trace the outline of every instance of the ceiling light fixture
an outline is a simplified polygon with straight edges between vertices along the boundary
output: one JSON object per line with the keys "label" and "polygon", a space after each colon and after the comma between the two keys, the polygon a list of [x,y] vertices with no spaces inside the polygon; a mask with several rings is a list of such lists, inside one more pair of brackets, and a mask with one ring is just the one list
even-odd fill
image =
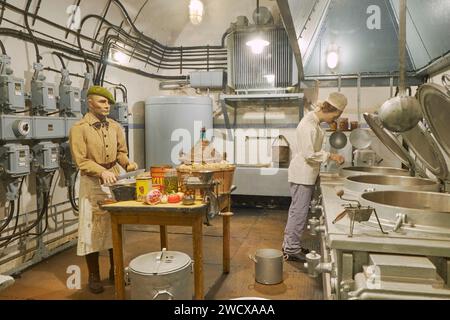
{"label": "ceiling light fixture", "polygon": [[128,58],[128,56],[120,50],[114,49],[112,51],[111,57],[113,61],[121,64],[125,64],[127,62]]}
{"label": "ceiling light fixture", "polygon": [[246,42],[246,45],[250,47],[252,51],[252,53],[257,54],[261,54],[265,47],[269,45],[271,43],[258,37],[252,40]]}
{"label": "ceiling light fixture", "polygon": [[[253,39],[246,42],[246,45],[250,47],[252,51],[253,54],[260,54],[263,52],[264,48],[268,46],[271,43],[268,41],[263,39],[261,33],[254,38]],[[255,23],[256,25],[256,29],[258,29],[259,21],[259,15],[260,17],[259,10],[259,0],[257,0],[256,15],[256,19]]]}
{"label": "ceiling light fixture", "polygon": [[338,49],[336,45],[330,45],[330,46],[327,52],[326,61],[328,68],[333,69],[335,69],[337,66],[339,62],[339,60]]}
{"label": "ceiling light fixture", "polygon": [[190,0],[189,9],[189,17],[192,24],[197,25],[201,23],[203,16],[204,7],[202,2],[199,0]]}

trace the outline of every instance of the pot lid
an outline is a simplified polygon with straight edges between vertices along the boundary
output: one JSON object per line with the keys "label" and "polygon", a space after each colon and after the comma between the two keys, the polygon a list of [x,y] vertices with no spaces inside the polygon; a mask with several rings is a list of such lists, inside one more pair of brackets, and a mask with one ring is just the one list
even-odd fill
{"label": "pot lid", "polygon": [[450,156],[450,101],[449,92],[443,87],[439,85],[430,83],[422,84],[418,89],[418,96],[422,111],[430,130],[443,150]]}
{"label": "pot lid", "polygon": [[186,254],[181,252],[173,251],[167,251],[163,250],[163,251],[149,253],[137,257],[130,262],[129,268],[136,273],[147,275],[161,275],[175,272],[180,270],[191,264],[191,258]]}
{"label": "pot lid", "polygon": [[378,116],[367,113],[364,113],[364,117],[367,123],[375,134],[386,147],[405,165],[411,169],[415,169],[415,163],[413,159],[407,150],[402,146],[400,142],[393,133],[383,127],[381,121]]}
{"label": "pot lid", "polygon": [[368,148],[371,144],[372,142],[372,138],[368,130],[361,128],[357,128],[351,131],[349,139],[352,146],[358,149],[364,149]]}
{"label": "pot lid", "polygon": [[448,168],[444,157],[441,151],[423,123],[419,122],[414,128],[401,134],[409,146],[422,163],[432,173],[437,177],[444,180],[448,177]]}

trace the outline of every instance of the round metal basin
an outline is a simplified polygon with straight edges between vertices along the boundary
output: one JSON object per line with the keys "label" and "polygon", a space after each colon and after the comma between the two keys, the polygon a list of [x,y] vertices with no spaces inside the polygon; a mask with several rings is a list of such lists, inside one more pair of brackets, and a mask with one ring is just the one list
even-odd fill
{"label": "round metal basin", "polygon": [[[448,233],[450,228],[450,194],[430,192],[396,191],[376,191],[361,194],[360,198],[361,204],[370,206],[376,209],[378,216],[382,219],[386,219],[391,221],[399,226],[398,231],[402,228],[415,229],[418,231],[424,231],[444,233]],[[403,222],[399,223],[401,218]]]}
{"label": "round metal basin", "polygon": [[411,191],[433,191],[438,192],[440,188],[439,183],[433,180],[414,177],[400,176],[367,175],[359,175],[357,176],[350,176],[346,178],[344,185],[346,189],[358,192],[364,192],[390,190]]}
{"label": "round metal basin", "polygon": [[408,176],[410,175],[408,170],[401,169],[397,168],[387,167],[382,167],[374,166],[370,167],[358,166],[353,167],[345,167],[340,170],[340,176],[345,177],[364,174],[379,175],[402,176]]}

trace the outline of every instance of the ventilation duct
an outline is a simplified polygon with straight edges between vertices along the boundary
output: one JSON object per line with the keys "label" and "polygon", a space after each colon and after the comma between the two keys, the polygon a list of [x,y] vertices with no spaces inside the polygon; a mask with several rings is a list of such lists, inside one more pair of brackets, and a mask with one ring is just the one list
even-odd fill
{"label": "ventilation duct", "polygon": [[[292,85],[293,81],[293,54],[284,28],[272,25],[268,26],[251,26],[247,27],[242,25],[237,27],[227,37],[228,61],[228,86],[236,90],[263,89],[268,90],[286,88]],[[251,49],[246,43],[252,40],[256,35],[260,36],[270,44],[263,49],[262,54],[254,54]]]}

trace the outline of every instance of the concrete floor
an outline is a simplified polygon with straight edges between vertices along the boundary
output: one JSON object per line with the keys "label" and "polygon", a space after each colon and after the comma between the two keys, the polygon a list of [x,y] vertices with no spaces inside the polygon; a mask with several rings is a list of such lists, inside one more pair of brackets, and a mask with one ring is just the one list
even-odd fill
{"label": "concrete floor", "polygon": [[[215,218],[212,222],[213,226],[204,227],[204,278],[206,299],[229,299],[241,297],[257,297],[281,300],[299,300],[322,299],[321,277],[314,279],[308,277],[302,263],[294,262],[284,262],[284,279],[281,284],[273,285],[264,285],[254,282],[254,262],[247,257],[259,248],[268,248],[281,249],[284,228],[287,217],[287,210],[245,209],[234,209],[235,214],[232,218],[231,231],[231,272],[227,275],[222,275],[222,239],[221,234],[222,228],[221,217]],[[0,299],[78,299],[95,300],[114,299],[114,286],[106,281],[109,268],[109,260],[107,251],[101,253],[100,262],[101,274],[104,279],[105,291],[100,294],[92,294],[86,289],[87,277],[87,270],[83,257],[76,256],[76,248],[73,247],[38,264],[21,273],[12,286],[0,292]],[[159,250],[159,226],[136,226],[128,225],[125,230],[125,266],[138,255]],[[192,257],[192,242],[191,229],[187,227],[168,227],[170,250],[185,252]],[[78,265],[81,270],[81,289],[68,289],[66,283],[70,275],[66,272],[69,265]],[[305,242],[311,246],[318,245],[305,234]],[[129,295],[129,287],[126,294]]]}

